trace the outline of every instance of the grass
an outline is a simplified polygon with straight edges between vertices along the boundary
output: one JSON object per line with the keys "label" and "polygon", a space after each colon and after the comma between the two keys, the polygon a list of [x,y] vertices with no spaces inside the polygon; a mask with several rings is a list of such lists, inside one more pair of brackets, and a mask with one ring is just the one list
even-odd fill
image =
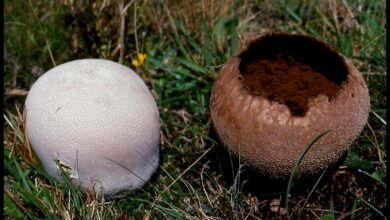
{"label": "grass", "polygon": [[[288,218],[290,218],[289,211],[289,196],[293,186],[295,177],[297,173],[299,167],[302,161],[307,153],[314,144],[322,137],[331,131],[332,130],[326,130],[318,135],[315,139],[310,142],[304,151],[296,162],[292,170],[288,181],[286,193],[285,198],[286,196],[285,200],[286,214]],[[309,196],[311,194],[310,192]]]}
{"label": "grass", "polygon": [[[126,8],[125,29],[121,29],[121,18],[117,1],[104,0],[95,2],[89,1],[32,1],[32,8],[27,1],[5,1],[4,46],[4,207],[4,218],[9,219],[171,219],[274,219],[287,218],[284,209],[302,219],[382,219],[387,207],[385,195],[386,161],[385,133],[386,129],[386,68],[385,11],[386,1],[305,1],[242,1],[137,1]],[[261,193],[246,189],[245,165],[234,166],[229,177],[214,165],[215,150],[220,144],[212,134],[208,108],[211,89],[220,68],[232,54],[236,53],[251,36],[248,32],[263,34],[270,31],[283,31],[291,33],[309,34],[325,41],[351,59],[362,73],[368,85],[372,105],[367,125],[354,143],[345,160],[337,170],[322,176],[310,188],[290,187],[289,199],[283,199],[287,192],[273,192],[271,188]],[[147,53],[147,58],[143,66],[133,68],[145,81],[156,99],[160,111],[162,136],[160,167],[150,183],[134,195],[121,200],[104,201],[91,194],[81,192],[67,180],[61,183],[55,181],[44,171],[37,158],[31,151],[24,133],[22,111],[26,93],[39,74],[52,68],[54,63],[59,64],[79,58],[96,57],[114,60],[129,66],[139,53]],[[221,167],[231,165],[218,161]],[[273,202],[279,204],[274,212]],[[114,50],[123,43],[123,49]]]}

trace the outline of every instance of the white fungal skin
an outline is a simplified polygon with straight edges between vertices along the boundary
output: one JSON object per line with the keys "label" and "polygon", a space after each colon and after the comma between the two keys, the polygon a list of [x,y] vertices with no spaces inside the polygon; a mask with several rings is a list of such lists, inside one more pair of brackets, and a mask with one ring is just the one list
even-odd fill
{"label": "white fungal skin", "polygon": [[108,199],[124,197],[144,185],[155,171],[159,162],[159,151],[160,133],[159,112],[155,101],[142,79],[130,69],[120,64],[111,61],[99,59],[84,59],[66,63],[52,69],[43,75],[35,82],[30,90],[25,104],[26,112],[27,133],[31,144],[34,150],[49,174],[61,180],[59,165],[68,172],[74,183],[87,190],[93,190]]}

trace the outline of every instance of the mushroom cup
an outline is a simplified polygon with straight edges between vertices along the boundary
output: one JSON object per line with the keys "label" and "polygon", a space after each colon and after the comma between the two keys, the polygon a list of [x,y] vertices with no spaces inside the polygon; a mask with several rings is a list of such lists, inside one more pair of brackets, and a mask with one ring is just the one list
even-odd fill
{"label": "mushroom cup", "polygon": [[245,163],[267,176],[274,178],[288,178],[296,162],[304,152],[310,142],[323,132],[331,130],[316,141],[305,156],[299,167],[298,176],[310,176],[319,172],[338,161],[341,156],[345,153],[362,130],[367,120],[370,106],[368,89],[361,74],[350,60],[333,49],[325,43],[308,36],[296,35],[281,33],[270,33],[254,40],[236,55],[230,58],[220,71],[212,90],[210,102],[210,109],[211,119],[215,130],[222,144],[236,155],[240,156]]}

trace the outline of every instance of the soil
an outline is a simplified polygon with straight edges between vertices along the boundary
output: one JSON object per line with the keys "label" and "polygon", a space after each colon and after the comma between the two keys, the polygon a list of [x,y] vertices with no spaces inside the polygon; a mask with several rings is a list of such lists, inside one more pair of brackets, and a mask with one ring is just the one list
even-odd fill
{"label": "soil", "polygon": [[289,55],[279,54],[278,55],[276,60],[264,59],[253,62],[247,65],[242,73],[244,80],[244,85],[249,88],[252,94],[264,96],[272,100],[277,101],[288,106],[293,116],[304,116],[308,110],[308,103],[310,99],[315,97],[320,94],[325,94],[331,99],[335,97],[341,86],[335,82],[329,80],[319,72],[314,71],[309,65],[300,63]]}

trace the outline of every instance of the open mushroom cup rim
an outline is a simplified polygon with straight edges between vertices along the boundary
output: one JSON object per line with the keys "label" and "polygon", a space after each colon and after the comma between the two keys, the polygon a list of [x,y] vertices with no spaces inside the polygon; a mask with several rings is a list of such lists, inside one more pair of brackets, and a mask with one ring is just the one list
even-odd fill
{"label": "open mushroom cup rim", "polygon": [[[249,94],[268,100],[271,104],[280,103],[279,107],[283,109],[289,110],[290,117],[295,117],[302,118],[310,111],[315,111],[314,106],[323,107],[318,105],[322,102],[333,102],[342,101],[338,97],[342,90],[347,90],[350,72],[355,72],[357,71],[351,62],[325,42],[320,41],[311,36],[284,33],[280,32],[270,33],[253,40],[234,57],[239,59],[238,71],[240,74],[239,78]],[[307,98],[307,106],[302,106],[301,112],[295,112],[296,109],[292,108],[289,102],[272,97],[265,97],[264,95],[254,94],[248,87],[242,77],[245,73],[247,66],[254,62],[265,59],[272,60],[285,59],[287,64],[290,65],[290,59],[294,60],[292,65],[299,64],[306,65],[314,71],[325,77],[323,82],[329,81],[339,87],[330,92],[323,90],[312,96]],[[350,94],[353,96],[356,94]]]}
{"label": "open mushroom cup rim", "polygon": [[[315,143],[303,160],[300,169],[302,174],[316,173],[338,160],[360,133],[367,120],[370,105],[367,87],[363,78],[352,62],[326,44],[310,36],[296,35],[281,33],[271,33],[255,39],[235,56],[231,57],[221,69],[213,88],[210,103],[211,116],[213,124],[222,143],[236,154],[242,155],[245,162],[274,177],[287,177],[294,165],[309,143],[323,131],[332,130]],[[307,106],[296,113],[283,99],[289,91],[279,91],[282,98],[272,96],[265,91],[255,92],[252,87],[257,77],[246,78],[245,73],[255,63],[261,60],[265,60],[275,66],[275,61],[288,60],[290,55],[297,66],[305,64],[338,88],[331,93],[325,94],[319,93],[303,101]],[[271,88],[272,92],[279,89],[290,82],[283,79],[276,79],[282,83]],[[299,97],[300,93],[295,96]]]}

